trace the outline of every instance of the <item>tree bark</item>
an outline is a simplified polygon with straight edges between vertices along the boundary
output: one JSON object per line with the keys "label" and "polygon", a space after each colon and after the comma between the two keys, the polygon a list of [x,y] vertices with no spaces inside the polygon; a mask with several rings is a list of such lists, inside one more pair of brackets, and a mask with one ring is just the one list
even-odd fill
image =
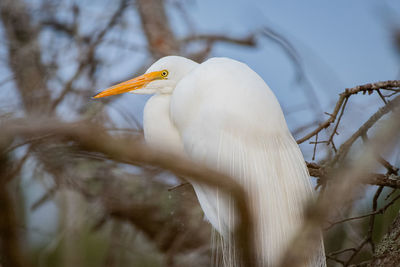
{"label": "tree bark", "polygon": [[170,27],[167,17],[165,9],[163,0],[137,0],[137,8],[139,12],[144,32],[148,42],[149,49],[153,57],[153,58],[157,59],[164,56],[171,55],[178,55],[180,50],[179,43],[173,33]]}
{"label": "tree bark", "polygon": [[382,267],[400,266],[400,212],[392,224],[389,230],[378,245],[372,261],[369,265],[370,266]]}

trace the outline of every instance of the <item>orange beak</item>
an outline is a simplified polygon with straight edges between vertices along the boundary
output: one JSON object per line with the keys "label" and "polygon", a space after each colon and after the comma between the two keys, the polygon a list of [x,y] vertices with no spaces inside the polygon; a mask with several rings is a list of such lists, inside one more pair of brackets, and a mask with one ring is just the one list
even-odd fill
{"label": "orange beak", "polygon": [[145,74],[142,75],[130,80],[120,83],[109,88],[95,95],[93,98],[99,98],[114,95],[120,94],[128,92],[142,88],[152,81],[164,78],[161,74],[162,71],[155,71],[157,72],[152,72]]}

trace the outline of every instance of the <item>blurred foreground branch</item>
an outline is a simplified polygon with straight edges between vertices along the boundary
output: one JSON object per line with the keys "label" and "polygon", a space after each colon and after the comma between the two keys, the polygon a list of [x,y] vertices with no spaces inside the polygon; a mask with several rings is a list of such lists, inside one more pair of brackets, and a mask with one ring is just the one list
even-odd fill
{"label": "blurred foreground branch", "polygon": [[4,266],[23,267],[29,266],[25,259],[24,251],[23,253],[17,225],[17,219],[16,212],[14,208],[14,201],[8,189],[8,183],[11,179],[11,174],[10,165],[8,161],[7,155],[2,153],[4,149],[2,142],[0,142],[0,257],[0,263],[4,263]]}
{"label": "blurred foreground branch", "polygon": [[246,200],[246,195],[240,185],[232,179],[194,163],[185,158],[175,155],[170,155],[156,151],[146,146],[142,140],[123,138],[115,138],[106,133],[103,128],[96,125],[91,125],[86,122],[82,123],[65,123],[53,120],[42,121],[24,120],[19,120],[12,122],[5,123],[1,126],[5,129],[0,135],[0,141],[11,140],[16,137],[32,138],[37,136],[50,135],[57,138],[66,139],[74,142],[83,149],[89,151],[97,152],[102,154],[113,160],[139,166],[157,166],[170,171],[179,176],[188,177],[195,181],[219,188],[224,191],[232,195],[239,213],[240,220],[235,231],[239,244],[241,244],[241,251],[243,258],[244,266],[252,266],[251,262],[253,258],[251,254],[252,240],[251,234],[252,232],[251,222],[249,218],[249,211]]}

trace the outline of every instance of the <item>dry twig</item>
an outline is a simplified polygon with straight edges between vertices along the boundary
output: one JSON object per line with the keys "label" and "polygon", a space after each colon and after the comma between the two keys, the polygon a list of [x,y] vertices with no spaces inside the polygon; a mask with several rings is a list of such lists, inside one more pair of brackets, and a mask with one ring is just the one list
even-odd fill
{"label": "dry twig", "polygon": [[392,91],[396,92],[396,93],[400,92],[400,80],[392,80],[394,81],[389,81],[373,83],[362,85],[347,89],[339,95],[339,98],[332,113],[329,113],[330,117],[317,128],[308,134],[296,141],[300,144],[309,139],[318,133],[327,128],[334,122],[346,99],[347,99],[352,95],[358,94],[360,92],[364,93],[367,92],[372,92],[381,89]]}

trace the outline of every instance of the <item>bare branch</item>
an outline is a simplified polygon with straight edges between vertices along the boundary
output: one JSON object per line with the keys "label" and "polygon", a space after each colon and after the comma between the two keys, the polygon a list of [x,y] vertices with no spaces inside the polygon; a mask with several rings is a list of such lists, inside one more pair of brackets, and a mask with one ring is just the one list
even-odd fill
{"label": "bare branch", "polygon": [[245,46],[254,46],[256,45],[255,38],[255,34],[252,34],[246,37],[241,38],[237,38],[223,35],[219,35],[199,34],[201,35],[196,35],[185,37],[184,39],[180,40],[181,43],[186,44],[193,42],[199,41],[203,41],[211,43],[220,42],[230,43],[233,44]]}
{"label": "bare branch", "polygon": [[318,202],[311,206],[306,216],[303,226],[287,252],[280,266],[302,266],[305,261],[316,244],[320,242],[317,230],[328,217],[331,211],[341,207],[346,203],[351,202],[353,194],[360,183],[365,183],[368,177],[367,174],[372,170],[376,161],[375,154],[393,149],[393,141],[398,139],[400,124],[400,110],[396,110],[392,115],[390,119],[386,121],[382,124],[378,133],[366,146],[361,155],[350,168],[342,168],[335,173],[330,179],[330,183],[329,190],[325,190]]}
{"label": "bare branch", "polygon": [[[334,222],[325,229],[325,230],[329,230],[330,229],[334,226],[340,224],[344,222],[361,219],[375,215],[380,214],[382,214],[391,206],[400,198],[400,195],[399,195],[394,198],[388,203],[383,207],[378,210],[373,211],[367,214],[353,217],[347,218]],[[379,188],[383,188],[382,186]],[[375,208],[376,210],[376,205]]]}
{"label": "bare branch", "polygon": [[158,58],[164,56],[176,54],[179,54],[180,49],[179,44],[170,27],[167,17],[164,5],[164,1],[160,0],[137,0],[136,2],[142,23],[145,34],[147,39],[150,51],[154,58]]}
{"label": "bare branch", "polygon": [[[369,118],[351,137],[341,145],[337,153],[330,162],[329,161],[326,165],[331,167],[335,164],[339,163],[343,159],[344,159],[354,142],[360,137],[366,134],[370,128],[374,126],[377,121],[395,108],[400,106],[400,96],[398,96],[395,98],[386,105],[382,107]],[[398,84],[400,85],[400,80]]]}
{"label": "bare branch", "polygon": [[27,261],[23,252],[17,227],[16,206],[12,198],[7,185],[12,178],[12,172],[9,167],[7,155],[3,153],[3,144],[0,140],[0,240],[1,262],[5,266],[25,267],[30,265]]}
{"label": "bare branch", "polygon": [[345,92],[341,93],[338,100],[332,113],[330,113],[330,117],[317,128],[302,138],[297,141],[298,145],[309,139],[324,129],[328,127],[335,121],[338,114],[345,100],[352,95],[358,94],[360,92],[371,92],[376,91],[380,89],[391,90],[395,90],[396,92],[400,92],[400,89],[394,89],[396,88],[400,88],[400,80],[395,80],[391,81],[387,81],[383,82],[371,83],[354,87],[349,89],[346,89]]}
{"label": "bare branch", "polygon": [[[397,189],[400,188],[400,176],[393,174],[385,174],[371,173],[366,175],[365,184],[381,186],[385,186]],[[310,176],[318,178],[324,183],[326,182],[328,178],[327,177],[329,172],[322,166],[317,164],[318,163],[312,163],[306,162]]]}
{"label": "bare branch", "polygon": [[41,61],[41,51],[38,42],[38,34],[37,29],[33,26],[30,15],[27,11],[24,2],[20,0],[2,0],[0,3],[0,17],[3,23],[5,30],[5,34],[8,41],[8,55],[11,68],[12,69],[19,92],[27,112],[33,112],[37,113],[47,111],[50,103],[50,94],[46,86],[46,79],[45,68]]}

